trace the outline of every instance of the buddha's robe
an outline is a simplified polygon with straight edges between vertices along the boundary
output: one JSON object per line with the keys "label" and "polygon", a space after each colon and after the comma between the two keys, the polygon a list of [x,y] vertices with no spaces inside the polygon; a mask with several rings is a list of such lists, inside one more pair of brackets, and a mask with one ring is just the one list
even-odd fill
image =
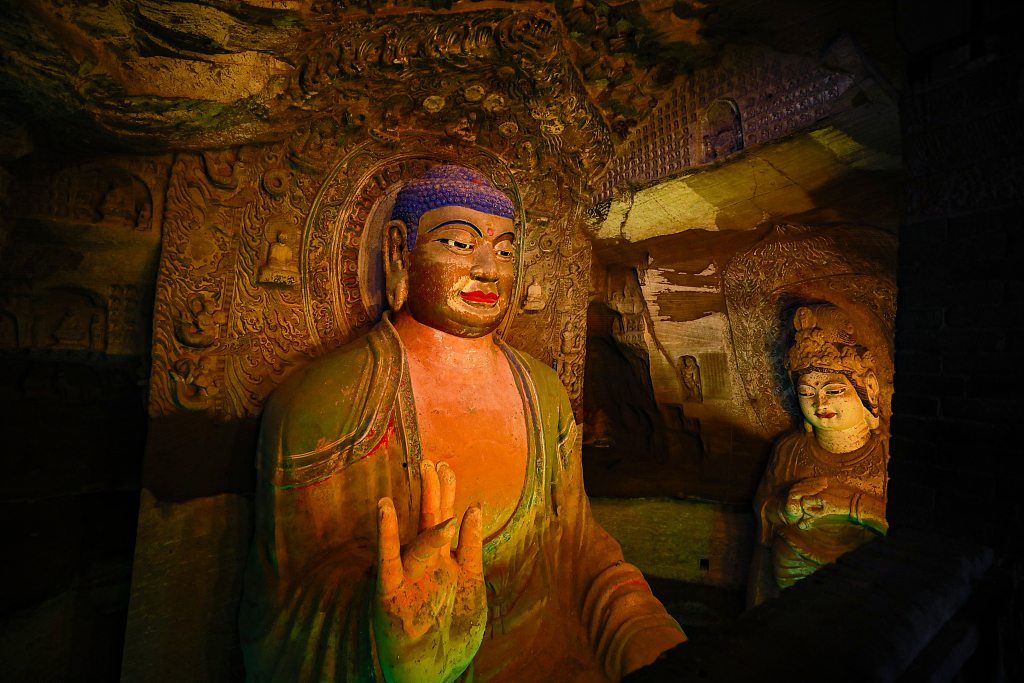
{"label": "buddha's robe", "polygon": [[[264,414],[259,447],[255,540],[246,574],[241,615],[242,641],[249,681],[294,683],[383,681],[370,631],[369,610],[375,579],[377,501],[386,495],[394,500],[403,545],[418,533],[420,498],[420,440],[406,357],[396,332],[386,318],[366,336],[299,372],[272,395]],[[623,561],[619,545],[594,522],[583,486],[578,433],[568,398],[554,370],[502,344],[522,399],[528,440],[528,468],[519,504],[507,522],[483,540],[488,613],[487,632],[464,681],[602,681],[619,677],[624,645],[647,628],[678,626],[651,593],[639,570]]]}
{"label": "buddha's robe", "polygon": [[809,519],[809,528],[803,530],[796,524],[778,523],[778,514],[772,514],[771,509],[780,510],[785,504],[789,489],[795,482],[812,477],[827,477],[829,485],[843,484],[885,502],[887,483],[887,440],[875,431],[864,446],[849,453],[838,454],[828,452],[820,446],[812,432],[788,433],[780,438],[774,449],[771,461],[755,497],[754,507],[758,514],[758,535],[760,545],[771,548],[771,563],[777,587],[785,588],[884,531],[885,527],[876,529],[857,520],[857,509],[852,510],[850,519]]}

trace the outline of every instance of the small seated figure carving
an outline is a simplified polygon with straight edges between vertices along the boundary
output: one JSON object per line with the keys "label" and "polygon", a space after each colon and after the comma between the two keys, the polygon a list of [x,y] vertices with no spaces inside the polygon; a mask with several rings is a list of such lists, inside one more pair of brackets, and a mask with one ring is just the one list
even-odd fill
{"label": "small seated figure carving", "polygon": [[297,266],[294,262],[293,250],[287,243],[287,236],[283,233],[279,233],[276,238],[276,242],[270,244],[266,264],[259,270],[259,282],[263,284],[279,284],[293,286],[299,281],[299,271]]}
{"label": "small seated figure carving", "polygon": [[615,681],[686,638],[634,567],[624,562],[618,544],[594,522],[583,486],[578,432],[566,392],[552,368],[511,348],[493,335],[511,305],[518,276],[515,255],[520,242],[512,202],[471,169],[441,164],[401,189],[383,233],[385,291],[391,310],[370,333],[298,372],[272,395],[265,410],[259,443],[255,538],[246,575],[240,619],[248,681],[290,683],[398,683]]}
{"label": "small seated figure carving", "polygon": [[53,336],[57,343],[55,348],[70,349],[78,349],[86,347],[87,332],[81,328],[81,325],[78,317],[69,310],[64,315],[58,328],[54,331]]}
{"label": "small seated figure carving", "polygon": [[542,310],[545,306],[544,293],[543,286],[537,282],[536,276],[534,276],[530,284],[527,288],[527,292],[526,299],[523,306],[523,310],[530,311]]}
{"label": "small seated figure carving", "polygon": [[784,361],[793,383],[804,422],[804,431],[784,435],[778,441],[754,502],[759,521],[759,545],[756,549],[748,592],[748,605],[757,604],[875,536],[886,534],[887,439],[879,430],[878,404],[879,386],[872,352],[857,343],[854,327],[841,309],[828,304],[799,308],[795,318],[795,340]]}

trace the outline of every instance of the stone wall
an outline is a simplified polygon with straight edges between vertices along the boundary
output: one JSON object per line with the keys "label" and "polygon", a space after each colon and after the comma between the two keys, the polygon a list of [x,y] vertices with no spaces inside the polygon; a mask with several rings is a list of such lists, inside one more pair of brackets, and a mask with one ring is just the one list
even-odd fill
{"label": "stone wall", "polygon": [[1021,596],[1021,549],[1024,527],[1019,434],[1023,404],[1019,381],[1024,354],[1024,332],[1021,325],[1024,185],[1022,80],[1024,60],[1018,36],[1002,30],[1008,15],[994,3],[949,3],[946,12],[936,13],[928,2],[903,3],[899,25],[910,56],[902,112],[907,180],[899,259],[894,411],[890,463],[890,515],[892,524],[917,526],[990,544],[1001,558],[1002,582],[996,589],[1004,611],[990,622],[1000,630],[989,646],[1003,649],[1008,680],[1019,680],[1022,659]]}
{"label": "stone wall", "polygon": [[139,176],[159,183],[161,162],[116,158],[49,165],[30,155],[34,145],[23,129],[8,127],[3,134],[0,159],[9,164],[0,249],[0,435],[5,484],[0,503],[4,549],[4,579],[0,584],[0,651],[5,679],[30,681],[114,681],[120,668],[138,515],[142,449],[147,435],[145,403],[149,345],[148,320],[159,247],[159,225],[153,223],[153,191]]}

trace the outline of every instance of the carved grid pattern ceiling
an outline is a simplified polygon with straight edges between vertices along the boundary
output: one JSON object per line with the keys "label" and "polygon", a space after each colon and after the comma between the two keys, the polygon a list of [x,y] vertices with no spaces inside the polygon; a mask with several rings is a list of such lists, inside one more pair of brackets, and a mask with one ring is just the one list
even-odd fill
{"label": "carved grid pattern ceiling", "polygon": [[626,183],[638,185],[659,179],[685,169],[705,164],[703,153],[703,127],[708,109],[718,101],[731,101],[739,110],[741,126],[739,149],[793,132],[811,124],[828,113],[838,98],[853,81],[852,76],[818,67],[813,60],[761,52],[739,55],[725,61],[721,66],[696,72],[680,87],[673,89],[670,95],[637,130],[612,162],[590,201],[595,204],[608,200],[617,186]]}

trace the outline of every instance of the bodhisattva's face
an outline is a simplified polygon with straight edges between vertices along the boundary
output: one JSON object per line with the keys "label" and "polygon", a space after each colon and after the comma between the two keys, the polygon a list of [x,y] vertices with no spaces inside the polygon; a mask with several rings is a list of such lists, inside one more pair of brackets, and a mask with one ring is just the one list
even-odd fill
{"label": "bodhisattva's face", "polygon": [[813,371],[797,377],[796,391],[800,408],[805,419],[815,430],[838,431],[856,426],[866,419],[865,408],[853,385],[844,374]]}
{"label": "bodhisattva's face", "polygon": [[458,206],[448,206],[430,210],[421,216],[414,248],[407,256],[408,284],[408,307],[413,318],[420,323],[456,336],[475,338],[488,334],[498,327],[510,305],[516,276],[514,253],[515,230],[513,220]]}

